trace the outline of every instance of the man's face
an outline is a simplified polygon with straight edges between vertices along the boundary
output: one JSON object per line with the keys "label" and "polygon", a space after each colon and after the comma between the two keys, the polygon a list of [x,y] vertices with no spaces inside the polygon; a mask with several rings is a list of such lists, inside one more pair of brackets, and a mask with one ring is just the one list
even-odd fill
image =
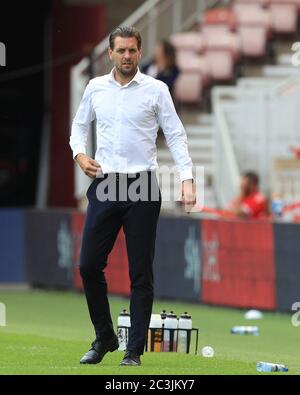
{"label": "man's face", "polygon": [[137,39],[134,37],[125,38],[119,37],[114,38],[114,49],[109,48],[109,57],[113,62],[115,67],[119,73],[126,77],[134,76],[139,60],[141,56],[141,50],[138,49],[137,44]]}
{"label": "man's face", "polygon": [[244,177],[242,177],[240,186],[241,188],[241,190],[244,195],[248,195],[252,192],[253,186],[253,185],[249,179],[250,178]]}

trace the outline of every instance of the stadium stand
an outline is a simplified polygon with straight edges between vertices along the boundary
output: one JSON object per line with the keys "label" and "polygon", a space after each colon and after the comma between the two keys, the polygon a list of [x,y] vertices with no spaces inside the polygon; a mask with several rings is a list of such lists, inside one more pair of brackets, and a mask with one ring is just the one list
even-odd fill
{"label": "stadium stand", "polygon": [[[205,12],[200,22],[196,28],[201,35],[196,37],[201,46],[200,50],[192,52],[188,60],[188,52],[183,54],[178,46],[178,57],[181,70],[184,70],[184,78],[193,71],[187,66],[183,66],[191,61],[195,63],[194,58],[202,59],[207,68],[206,83],[210,87],[229,82],[249,87],[248,78],[252,82],[252,93],[258,86],[271,89],[282,79],[299,75],[299,70],[291,65],[291,56],[286,52],[281,52],[290,49],[298,24],[298,5],[294,2],[277,1],[235,1],[227,8],[218,8]],[[246,166],[243,162],[243,156],[251,156],[251,160],[246,160],[248,167],[255,158],[250,155],[251,145],[246,147],[242,142],[245,136],[242,132],[238,143],[233,142],[233,149],[235,153],[238,172]],[[271,193],[271,185],[267,181],[271,171],[269,165],[258,165],[256,169],[262,171],[264,190],[267,194]],[[272,164],[277,155],[284,155],[288,150],[285,146],[280,148],[274,135],[273,153],[269,158]],[[221,190],[214,190],[216,196],[210,201],[206,198],[206,204],[213,205],[213,199],[217,205],[225,205],[226,199],[220,199]],[[247,79],[243,77],[243,82],[238,80],[237,66],[241,67],[247,77],[247,70],[251,71]],[[198,128],[199,132],[197,146],[201,147],[201,125],[198,121]],[[297,138],[294,132],[288,132],[292,141],[296,144]],[[192,32],[178,34],[183,41],[185,36],[190,37]],[[180,87],[176,92],[180,92],[182,102],[183,88],[179,79]],[[277,52],[275,57],[271,52],[274,48],[274,41]],[[192,130],[197,125],[188,125],[187,130]],[[268,118],[271,124],[274,116],[270,113]],[[214,151],[216,160],[220,160],[220,155],[216,155],[216,146]],[[214,115],[211,119],[212,127],[216,120]],[[212,147],[218,144],[213,137]],[[235,112],[241,103],[237,100]],[[241,122],[238,128],[242,128],[243,116]],[[183,89],[189,90],[188,84]],[[235,180],[235,189],[237,182],[237,174]],[[237,127],[235,134],[240,133]],[[203,159],[203,153],[198,155]],[[214,184],[221,185],[220,181]],[[200,83],[201,90],[204,85]],[[219,134],[215,130],[215,135]],[[257,148],[253,146],[253,151]]]}
{"label": "stadium stand", "polygon": [[[194,164],[204,166],[205,204],[211,208],[224,206],[236,190],[240,173],[254,161],[254,168],[261,176],[263,192],[267,195],[271,194],[269,181],[272,163],[275,158],[288,152],[287,146],[278,142],[280,131],[273,131],[276,116],[271,112],[266,116],[262,98],[274,93],[274,87],[291,76],[298,77],[299,70],[291,64],[291,46],[296,37],[300,12],[300,0],[236,0],[228,2],[216,2],[205,9],[199,10],[197,18],[190,18],[191,23],[182,23],[180,28],[173,28],[180,19],[178,10],[169,12],[174,18],[172,31],[166,35],[166,25],[157,35],[169,39],[177,50],[177,64],[181,72],[175,84],[174,97],[179,106],[179,113],[188,134],[189,148]],[[160,142],[158,153],[158,163],[172,168],[173,162],[170,154],[164,143]],[[288,144],[300,145],[290,120],[290,125],[282,123],[281,128],[290,127]],[[274,136],[271,146],[272,153],[263,160],[263,150],[268,150],[266,140],[271,129]],[[162,209],[174,212],[176,206],[174,202],[163,202]],[[157,27],[166,15],[166,8],[161,12],[156,10]],[[146,45],[147,53],[155,43],[153,34],[148,37]],[[270,130],[266,130],[261,126],[267,117]],[[253,122],[259,110],[261,112],[258,119],[259,127]],[[171,185],[162,185],[162,196]],[[262,159],[254,160],[258,149]],[[286,99],[275,95],[274,102]],[[254,107],[247,112],[249,99]],[[290,115],[294,121],[295,113],[288,109]],[[256,128],[256,133],[251,132],[251,128]],[[225,84],[227,88],[217,89]],[[174,1],[174,7],[179,3]],[[244,127],[245,119],[248,124]]]}

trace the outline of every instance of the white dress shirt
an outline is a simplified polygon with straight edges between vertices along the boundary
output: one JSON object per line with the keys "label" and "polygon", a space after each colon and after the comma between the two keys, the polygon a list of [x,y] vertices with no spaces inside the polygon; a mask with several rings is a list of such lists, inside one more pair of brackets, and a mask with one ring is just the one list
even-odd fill
{"label": "white dress shirt", "polygon": [[138,69],[136,74],[130,82],[123,86],[114,79],[114,68],[109,74],[94,78],[88,83],[73,122],[70,139],[70,145],[72,149],[74,158],[79,153],[86,153],[87,137],[91,122],[96,118],[97,149],[94,159],[100,164],[104,174],[116,172],[123,173],[135,173],[148,170],[153,171],[158,167],[157,160],[156,139],[159,126],[162,128],[169,148],[180,176],[180,180],[192,179],[192,162],[188,152],[186,132],[177,114],[168,88],[166,84],[142,73]]}

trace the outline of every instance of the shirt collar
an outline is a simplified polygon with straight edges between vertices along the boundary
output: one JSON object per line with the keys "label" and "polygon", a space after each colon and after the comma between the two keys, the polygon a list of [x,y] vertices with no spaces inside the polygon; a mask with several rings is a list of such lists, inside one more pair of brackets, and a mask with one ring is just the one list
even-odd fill
{"label": "shirt collar", "polygon": [[[141,72],[140,71],[139,67],[137,67],[137,71],[133,78],[126,84],[123,86],[127,86],[134,82],[134,81],[139,84],[140,83],[142,82],[143,76]],[[109,76],[109,80],[117,84],[120,84],[115,80],[114,73],[114,68],[113,68],[110,73]]]}

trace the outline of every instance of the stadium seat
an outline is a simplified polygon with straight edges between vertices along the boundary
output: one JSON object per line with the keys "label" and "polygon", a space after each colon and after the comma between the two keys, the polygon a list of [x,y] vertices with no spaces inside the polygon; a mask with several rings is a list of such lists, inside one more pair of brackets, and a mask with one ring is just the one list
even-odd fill
{"label": "stadium seat", "polygon": [[271,18],[269,10],[266,10],[259,7],[248,6],[238,7],[235,12],[236,12],[237,18],[237,24],[239,25],[264,26],[267,30],[271,29]]}
{"label": "stadium seat", "polygon": [[233,9],[235,13],[242,12],[251,12],[252,10],[257,11],[263,10],[263,7],[258,3],[247,3],[243,2],[245,3],[235,3],[232,5],[232,9]]}
{"label": "stadium seat", "polygon": [[205,51],[213,50],[217,49],[228,50],[232,55],[234,59],[234,62],[238,62],[240,60],[241,50],[241,40],[238,34],[233,33],[229,32],[220,34],[220,32],[216,33],[211,31],[203,34],[204,40]]}
{"label": "stadium seat", "polygon": [[269,7],[271,18],[271,22],[273,31],[280,33],[294,33],[297,29],[298,14],[297,5],[295,1],[284,0],[278,1],[280,0],[271,0]]}
{"label": "stadium seat", "polygon": [[177,51],[188,51],[192,53],[196,53],[198,54],[202,52],[204,48],[203,39],[202,35],[198,32],[196,32],[190,31],[192,32],[188,32],[173,34],[170,38],[171,43],[173,44]]}
{"label": "stadium seat", "polygon": [[206,11],[203,16],[200,26],[199,25],[200,29],[206,26],[220,26],[229,30],[234,30],[236,26],[236,16],[233,10],[229,8],[223,8],[225,7],[221,8],[216,8]]}
{"label": "stadium seat", "polygon": [[269,1],[270,0],[234,0],[233,4],[235,5],[236,4],[253,4],[260,5],[262,7],[266,7],[268,5]]}
{"label": "stadium seat", "polygon": [[241,42],[242,54],[247,57],[263,57],[266,53],[267,34],[265,28],[261,26],[240,26],[239,31]]}
{"label": "stadium seat", "polygon": [[234,60],[233,56],[231,52],[227,50],[217,49],[211,49],[207,51],[206,50],[205,55],[206,59],[209,66],[210,71],[213,81],[232,81],[234,78]]}
{"label": "stadium seat", "polygon": [[202,77],[202,84],[204,88],[209,85],[211,79],[210,68],[208,64],[205,56],[201,55],[192,55],[188,52],[182,51],[178,51],[176,57],[178,66],[182,74],[183,73],[199,73]]}
{"label": "stadium seat", "polygon": [[237,30],[240,36],[241,40],[242,55],[249,57],[260,57],[265,55],[267,46],[267,41],[271,34],[271,23],[269,11],[257,8],[249,7],[251,8],[242,8],[244,7],[236,9],[237,16],[238,26]]}
{"label": "stadium seat", "polygon": [[203,36],[204,38],[206,35],[219,34],[226,34],[231,31],[227,25],[215,24],[217,25],[212,24],[208,24],[206,25],[201,25],[203,26],[199,27],[199,30]]}
{"label": "stadium seat", "polygon": [[174,90],[174,94],[176,102],[181,103],[200,104],[202,97],[202,78],[200,72],[182,72],[176,80]]}

